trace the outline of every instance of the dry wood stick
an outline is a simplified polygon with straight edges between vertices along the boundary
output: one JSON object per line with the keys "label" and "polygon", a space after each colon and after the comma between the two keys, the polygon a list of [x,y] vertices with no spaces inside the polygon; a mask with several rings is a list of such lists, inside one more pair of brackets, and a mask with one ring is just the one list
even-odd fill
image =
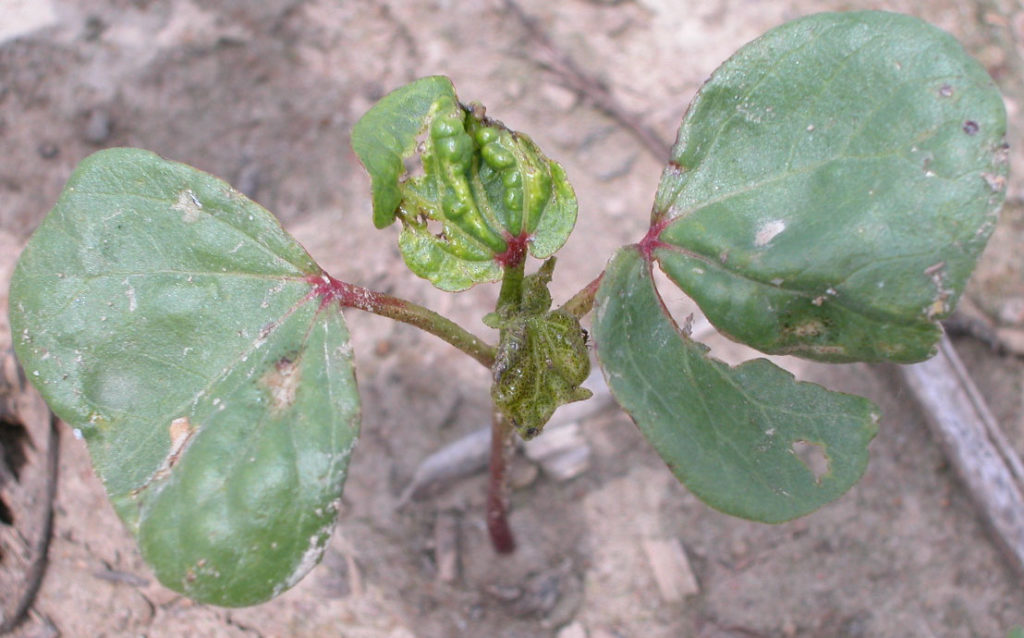
{"label": "dry wood stick", "polygon": [[938,354],[928,361],[899,368],[902,377],[921,405],[933,434],[938,438],[957,472],[966,486],[982,517],[991,528],[1019,574],[1024,578],[1024,463],[1007,441],[948,338],[944,336],[941,341]]}

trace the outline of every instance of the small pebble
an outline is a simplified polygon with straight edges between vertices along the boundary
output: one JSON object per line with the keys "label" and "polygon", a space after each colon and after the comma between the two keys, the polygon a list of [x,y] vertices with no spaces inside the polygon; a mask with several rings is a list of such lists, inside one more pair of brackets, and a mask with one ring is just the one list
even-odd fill
{"label": "small pebble", "polygon": [[261,172],[259,164],[252,162],[248,162],[243,165],[239,172],[235,182],[237,190],[251,199],[255,199],[261,183]]}
{"label": "small pebble", "polygon": [[547,474],[557,481],[565,481],[581,474],[589,467],[591,450],[578,422],[571,422],[546,429],[543,435],[526,443],[524,448],[527,458],[539,464]]}
{"label": "small pebble", "polygon": [[653,538],[644,538],[641,544],[646,555],[661,597],[664,602],[669,603],[679,602],[690,596],[699,593],[699,587],[684,550],[678,539],[672,538],[659,539]]}
{"label": "small pebble", "polygon": [[58,156],[60,152],[59,146],[52,142],[43,142],[37,147],[37,151],[40,156],[45,159],[52,159]]}
{"label": "small pebble", "polygon": [[434,531],[435,556],[437,568],[437,580],[446,583],[452,583],[458,579],[459,571],[459,522],[458,515],[453,512],[444,511],[437,514]]}
{"label": "small pebble", "polygon": [[588,638],[588,634],[584,626],[576,620],[560,630],[557,635],[557,638]]}
{"label": "small pebble", "polygon": [[1001,324],[1016,325],[1020,325],[1024,324],[1024,297],[1009,297],[1001,305],[998,312],[998,318]]}
{"label": "small pebble", "polygon": [[111,119],[107,111],[101,108],[91,110],[83,131],[83,138],[89,143],[98,145],[102,144],[108,140],[112,131],[112,124]]}
{"label": "small pebble", "polygon": [[528,461],[519,459],[515,459],[511,465],[509,472],[509,484],[512,489],[517,490],[527,487],[535,481],[539,474],[539,469],[537,465]]}

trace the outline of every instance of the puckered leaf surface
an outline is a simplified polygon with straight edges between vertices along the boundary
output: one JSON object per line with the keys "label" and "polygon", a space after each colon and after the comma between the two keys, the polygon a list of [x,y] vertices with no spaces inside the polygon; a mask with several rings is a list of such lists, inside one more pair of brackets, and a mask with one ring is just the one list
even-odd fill
{"label": "puckered leaf surface", "polygon": [[719,331],[763,351],[834,361],[918,361],[930,355],[940,332],[936,322],[950,313],[991,231],[1006,185],[1005,113],[1001,97],[983,68],[949,35],[915,18],[880,11],[815,15],[782,25],[744,47],[716,71],[695,99],[683,121],[657,196],[652,222],[660,246],[654,253],[669,277],[695,299]]}
{"label": "puckered leaf surface", "polygon": [[346,327],[337,304],[323,304],[315,292],[322,271],[268,212],[214,177],[139,149],[115,149],[97,153],[80,163],[57,204],[28,243],[12,279],[10,301],[17,356],[54,411],[85,438],[97,472],[121,517],[138,537],[142,553],[164,584],[197,600],[233,607],[259,603],[290,587],[319,560],[335,518],[350,453],[357,437],[359,408]]}
{"label": "puckered leaf surface", "polygon": [[445,291],[463,290],[475,284],[501,279],[505,264],[519,261],[525,250],[541,260],[550,257],[563,245],[576,222],[577,199],[560,165],[546,157],[531,139],[486,116],[481,105],[466,107],[459,102],[451,82],[443,76],[425,77],[388,94],[364,115],[353,129],[352,146],[372,178],[374,223],[382,228],[399,219],[403,227],[398,246],[409,269]]}

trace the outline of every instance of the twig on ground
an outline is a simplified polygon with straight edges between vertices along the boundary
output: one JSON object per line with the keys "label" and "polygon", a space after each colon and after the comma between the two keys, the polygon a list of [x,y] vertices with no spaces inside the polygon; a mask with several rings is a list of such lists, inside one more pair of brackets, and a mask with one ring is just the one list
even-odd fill
{"label": "twig on ground", "polygon": [[533,43],[533,61],[541,68],[555,76],[564,86],[592,104],[597,109],[610,117],[631,134],[659,161],[668,161],[671,147],[664,143],[659,135],[641,122],[639,118],[622,107],[605,82],[580,67],[573,58],[556,46],[534,17],[529,16],[515,0],[504,0],[505,7],[521,24]]}
{"label": "twig on ground", "polygon": [[[490,449],[491,430],[489,426],[474,431],[450,443],[424,459],[417,468],[412,479],[399,498],[397,508],[402,506],[458,479],[477,473],[486,467]],[[604,409],[612,403],[611,395],[599,371],[595,370],[585,384],[595,395],[586,401],[566,405],[558,409],[545,428],[552,430],[571,425]]]}
{"label": "twig on ground", "polygon": [[4,445],[18,446],[17,442],[6,436],[0,439],[0,494],[0,501],[10,508],[11,525],[0,525],[0,618],[0,635],[10,632],[25,619],[38,592],[45,572],[53,525],[53,504],[56,492],[58,457],[57,419],[26,380],[11,351],[0,348],[0,429],[21,430],[27,437],[27,444],[32,451],[23,461],[35,466],[31,473],[17,467],[8,467],[5,458],[17,458],[17,450],[2,450]]}
{"label": "twig on ground", "polygon": [[989,525],[1019,574],[1024,578],[1024,462],[1009,443],[963,365],[948,338],[943,336],[937,355],[928,361],[900,368],[900,373],[922,407],[929,425],[967,488],[983,519]]}

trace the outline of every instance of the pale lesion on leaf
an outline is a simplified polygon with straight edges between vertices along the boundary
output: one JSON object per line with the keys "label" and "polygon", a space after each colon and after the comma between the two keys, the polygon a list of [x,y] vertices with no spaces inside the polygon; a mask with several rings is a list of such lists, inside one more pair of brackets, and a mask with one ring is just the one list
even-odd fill
{"label": "pale lesion on leaf", "polygon": [[301,376],[298,364],[298,358],[293,359],[285,357],[278,360],[260,379],[259,383],[268,390],[271,402],[270,407],[273,413],[279,413],[288,409],[295,402],[297,390]]}
{"label": "pale lesion on leaf", "polygon": [[167,478],[174,467],[178,463],[185,448],[199,429],[193,426],[186,415],[172,420],[168,428],[170,446],[167,456],[149,479],[130,493],[135,497],[148,488],[155,482]]}
{"label": "pale lesion on leaf", "polygon": [[182,221],[186,223],[191,223],[199,220],[203,206],[194,192],[190,188],[180,192],[176,203],[171,206],[172,209],[182,213]]}

